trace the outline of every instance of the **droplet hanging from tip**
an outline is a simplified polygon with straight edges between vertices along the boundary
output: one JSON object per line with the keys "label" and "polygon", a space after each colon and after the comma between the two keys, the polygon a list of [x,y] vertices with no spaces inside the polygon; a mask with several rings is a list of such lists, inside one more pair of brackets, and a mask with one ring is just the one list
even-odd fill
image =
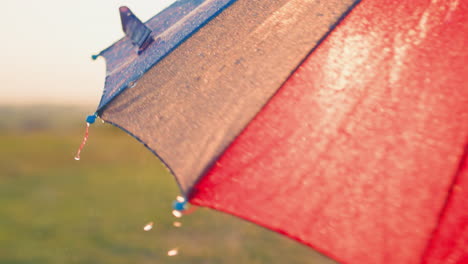
{"label": "droplet hanging from tip", "polygon": [[182,212],[177,210],[173,210],[172,212],[173,216],[175,216],[177,218],[181,218],[183,214],[182,213]]}
{"label": "droplet hanging from tip", "polygon": [[191,206],[189,207],[188,201],[185,197],[181,196],[177,196],[175,201],[173,203],[173,209],[172,213],[176,218],[180,218],[184,215],[187,215],[192,213],[198,208],[195,206]]}
{"label": "droplet hanging from tip", "polygon": [[78,161],[81,159],[80,155],[88,139],[89,135],[89,129],[90,125],[94,123],[97,117],[97,114],[93,114],[95,115],[91,115],[87,116],[86,121],[86,127],[85,134],[76,154],[74,158],[74,159]]}

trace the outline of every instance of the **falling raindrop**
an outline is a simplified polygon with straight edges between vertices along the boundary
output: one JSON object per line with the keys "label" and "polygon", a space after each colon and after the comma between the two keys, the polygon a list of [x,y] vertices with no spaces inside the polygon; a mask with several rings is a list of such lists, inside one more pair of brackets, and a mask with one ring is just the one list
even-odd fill
{"label": "falling raindrop", "polygon": [[143,230],[146,231],[150,231],[153,227],[154,223],[152,222],[150,222],[144,226]]}
{"label": "falling raindrop", "polygon": [[176,227],[181,227],[182,225],[182,223],[177,221],[175,221],[174,223],[173,221],[173,226]]}
{"label": "falling raindrop", "polygon": [[96,112],[95,114],[87,116],[86,121],[86,127],[85,134],[82,141],[81,145],[80,145],[76,154],[74,158],[76,161],[80,160],[80,155],[88,139],[89,135],[89,129],[90,125],[94,123],[97,117],[97,116]]}
{"label": "falling raindrop", "polygon": [[176,248],[169,250],[167,253],[168,256],[174,256],[178,255],[178,249]]}

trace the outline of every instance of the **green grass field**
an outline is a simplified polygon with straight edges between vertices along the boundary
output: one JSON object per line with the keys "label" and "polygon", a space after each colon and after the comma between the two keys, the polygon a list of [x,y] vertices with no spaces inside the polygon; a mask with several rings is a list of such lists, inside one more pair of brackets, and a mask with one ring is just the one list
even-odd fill
{"label": "green grass field", "polygon": [[[90,138],[83,152],[81,161],[75,161],[73,157],[84,133],[84,116],[93,108],[53,107],[49,106],[11,107],[0,107],[0,264],[85,263],[251,263],[333,263],[309,248],[275,233],[229,215],[202,208],[181,219],[183,226],[179,228],[172,227],[171,203],[178,194],[178,189],[173,178],[155,156],[134,139],[117,128],[98,122],[91,127]],[[150,232],[143,231],[143,226],[151,220],[156,224]],[[166,252],[173,248],[179,248],[179,256],[168,257]]]}

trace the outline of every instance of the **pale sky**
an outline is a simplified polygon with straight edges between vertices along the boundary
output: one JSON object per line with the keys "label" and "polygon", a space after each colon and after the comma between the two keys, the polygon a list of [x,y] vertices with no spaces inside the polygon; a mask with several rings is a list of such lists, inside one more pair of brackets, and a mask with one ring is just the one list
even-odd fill
{"label": "pale sky", "polygon": [[109,0],[82,0],[78,1],[62,0],[9,0],[2,3],[0,52],[0,104],[35,103],[98,104],[104,84],[105,74],[105,62],[102,57],[95,61],[91,60],[91,55],[98,53],[125,35],[121,28],[118,6],[126,5],[144,22],[171,4],[175,0],[127,0],[123,1]]}

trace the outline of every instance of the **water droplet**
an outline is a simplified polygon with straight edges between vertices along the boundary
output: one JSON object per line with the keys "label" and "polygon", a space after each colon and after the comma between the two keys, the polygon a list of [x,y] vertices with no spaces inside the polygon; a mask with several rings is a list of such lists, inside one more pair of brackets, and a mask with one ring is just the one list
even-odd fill
{"label": "water droplet", "polygon": [[[88,139],[89,135],[89,131],[90,123],[88,122],[87,123],[84,137],[83,138],[81,145],[80,145],[74,158],[76,160],[80,160],[80,156],[81,152],[83,149]],[[95,118],[95,116],[88,116],[87,118],[87,122],[88,120],[90,118]]]}
{"label": "water droplet", "polygon": [[182,212],[177,210],[173,210],[172,213],[176,218],[181,218],[182,216]]}
{"label": "water droplet", "polygon": [[176,248],[169,250],[167,253],[168,256],[176,256],[178,253],[178,249]]}
{"label": "water droplet", "polygon": [[129,81],[128,88],[132,88],[136,86],[137,82],[135,81],[131,81],[130,83]]}
{"label": "water droplet", "polygon": [[175,221],[174,223],[173,221],[173,226],[176,227],[181,227],[182,225],[182,223],[177,221]]}
{"label": "water droplet", "polygon": [[153,222],[149,222],[148,224],[144,226],[143,230],[146,231],[150,231],[153,227],[154,223]]}
{"label": "water droplet", "polygon": [[185,198],[181,196],[177,196],[176,199],[177,201],[183,203],[181,202],[185,202]]}

